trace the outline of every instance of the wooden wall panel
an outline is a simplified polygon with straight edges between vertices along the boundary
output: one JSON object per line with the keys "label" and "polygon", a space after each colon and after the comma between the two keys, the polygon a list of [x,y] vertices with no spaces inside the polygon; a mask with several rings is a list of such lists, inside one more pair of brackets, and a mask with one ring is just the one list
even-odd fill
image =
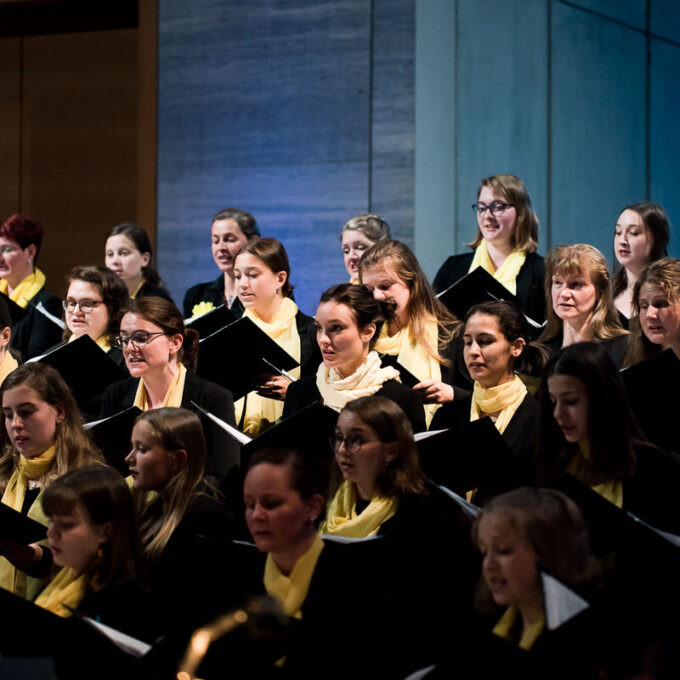
{"label": "wooden wall panel", "polygon": [[20,99],[21,87],[21,40],[17,38],[0,39],[0,121],[0,220],[18,211],[20,206],[20,169],[21,107]]}
{"label": "wooden wall panel", "polygon": [[24,38],[24,131],[22,149],[22,210],[43,222],[47,228],[40,264],[48,276],[49,287],[56,292],[61,292],[65,275],[73,265],[103,262],[104,235],[114,223],[127,219],[135,219],[137,206],[137,46],[135,29]]}

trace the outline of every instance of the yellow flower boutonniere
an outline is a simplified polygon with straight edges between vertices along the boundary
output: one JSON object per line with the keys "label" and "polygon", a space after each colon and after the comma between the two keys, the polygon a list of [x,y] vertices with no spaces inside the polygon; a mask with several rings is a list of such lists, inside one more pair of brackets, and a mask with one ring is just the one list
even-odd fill
{"label": "yellow flower boutonniere", "polygon": [[193,306],[192,311],[192,319],[206,314],[215,309],[215,305],[211,302],[203,301]]}

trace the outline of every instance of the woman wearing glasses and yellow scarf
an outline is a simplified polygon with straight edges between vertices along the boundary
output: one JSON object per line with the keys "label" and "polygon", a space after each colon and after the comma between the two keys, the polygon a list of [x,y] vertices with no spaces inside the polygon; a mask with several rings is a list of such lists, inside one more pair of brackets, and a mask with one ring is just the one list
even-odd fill
{"label": "woman wearing glasses and yellow scarf", "polygon": [[[180,407],[195,411],[193,402],[228,423],[235,426],[233,397],[230,391],[199,377],[193,372],[198,348],[198,333],[192,329],[186,329],[181,313],[171,301],[159,297],[149,296],[139,298],[131,302],[121,321],[118,343],[122,350],[130,378],[113,384],[107,388],[102,397],[101,418],[108,417],[134,405],[144,411],[162,407]],[[209,456],[208,474],[224,479],[239,462],[240,451],[235,441],[203,414],[198,413],[206,434]]]}
{"label": "woman wearing glasses and yellow scarf", "polygon": [[514,175],[505,174],[491,176],[483,179],[477,193],[477,202],[472,206],[476,215],[478,230],[475,239],[468,245],[474,252],[449,257],[439,270],[433,282],[434,291],[442,292],[458,280],[480,266],[493,276],[515,296],[522,311],[535,321],[542,323],[545,319],[545,303],[543,285],[545,271],[542,257],[536,253],[538,238],[538,220],[533,210],[530,197],[522,181]]}
{"label": "woman wearing glasses and yellow scarf", "polygon": [[61,312],[60,302],[57,297],[45,289],[45,275],[36,265],[44,233],[43,226],[23,215],[16,214],[9,217],[0,226],[0,292],[27,312],[25,316],[15,324],[12,333],[11,345],[22,354],[24,360],[41,354],[60,341],[61,328],[35,308],[39,303],[53,316],[59,317]]}

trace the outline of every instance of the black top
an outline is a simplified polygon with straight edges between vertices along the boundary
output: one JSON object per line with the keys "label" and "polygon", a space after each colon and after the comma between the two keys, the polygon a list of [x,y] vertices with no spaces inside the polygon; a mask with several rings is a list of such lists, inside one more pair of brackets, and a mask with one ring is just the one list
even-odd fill
{"label": "black top", "polygon": [[[593,342],[600,342],[604,347],[616,365],[617,369],[621,369],[623,364],[627,349],[629,336],[625,334],[611,339],[599,341],[594,339]],[[539,341],[542,345],[548,349],[551,357],[558,353],[562,347],[563,339],[563,335],[561,331],[556,337],[548,341]]]}
{"label": "black top", "polygon": [[[213,281],[196,284],[188,289],[185,295],[183,304],[184,318],[191,318],[193,307],[200,302],[211,302],[216,307],[226,303],[225,299],[224,280],[224,274],[220,272],[220,275]],[[242,316],[244,309],[240,300],[237,296],[233,302],[230,310],[235,317],[239,318]]]}
{"label": "black top", "polygon": [[43,354],[55,345],[61,343],[63,329],[33,307],[41,303],[45,309],[57,318],[61,318],[63,309],[60,299],[43,288],[32,298],[26,308],[26,315],[16,324],[12,330],[11,346],[20,352],[24,361]]}
{"label": "black top", "polygon": [[[516,296],[518,303],[524,312],[535,321],[542,323],[546,317],[544,284],[545,270],[543,257],[534,252],[527,254],[525,261],[517,276],[516,283]],[[474,252],[450,256],[442,265],[433,281],[433,288],[438,293],[443,291],[468,273],[474,257]]]}
{"label": "black top", "polygon": [[300,340],[300,377],[315,376],[318,368],[322,360],[320,349],[316,339],[316,330],[314,319],[298,310],[296,317],[296,325]]}
{"label": "black top", "polygon": [[[233,398],[229,391],[195,375],[191,370],[187,371],[181,406],[197,413],[204,429],[208,450],[208,474],[225,479],[233,469],[239,465],[240,457],[240,446],[225,432],[211,420],[192,406],[191,401],[195,402],[217,417],[234,426],[235,420]],[[102,396],[102,404],[100,418],[105,418],[116,414],[133,405],[140,379],[131,378],[110,385]]]}
{"label": "black top", "polygon": [[[415,432],[422,432],[426,430],[424,409],[420,397],[411,389],[394,380],[387,380],[375,394],[392,400],[400,406],[409,420]],[[297,380],[288,387],[284,405],[283,418],[290,416],[310,404],[321,401],[321,395],[316,384],[316,375]]]}
{"label": "black top", "polygon": [[144,282],[137,294],[136,299],[143,297],[152,296],[164,298],[172,302],[174,302],[168,290],[163,285],[155,286],[151,285],[148,281],[144,281]]}

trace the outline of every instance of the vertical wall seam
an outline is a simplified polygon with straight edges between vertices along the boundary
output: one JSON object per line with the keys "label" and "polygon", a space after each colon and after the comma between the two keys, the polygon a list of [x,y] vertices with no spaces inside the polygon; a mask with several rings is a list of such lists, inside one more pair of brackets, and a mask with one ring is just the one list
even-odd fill
{"label": "vertical wall seam", "polygon": [[375,0],[371,0],[370,5],[369,46],[369,72],[368,95],[368,175],[367,198],[367,212],[372,213],[373,173],[373,108],[374,86],[374,26]]}
{"label": "vertical wall seam", "polygon": [[647,200],[651,200],[651,76],[652,72],[651,67],[651,44],[652,40],[651,27],[651,0],[647,0],[646,5],[646,57],[645,116],[645,190]]}
{"label": "vertical wall seam", "polygon": [[454,151],[453,166],[453,184],[452,188],[453,196],[453,252],[457,253],[459,249],[458,203],[459,189],[459,146],[457,142],[457,133],[459,117],[459,71],[458,66],[460,62],[459,55],[459,14],[460,12],[458,0],[456,0],[454,15],[454,62],[453,67],[454,81],[453,104],[453,128],[452,132],[453,136]]}
{"label": "vertical wall seam", "polygon": [[547,229],[545,229],[546,243],[546,253],[552,246],[552,129],[552,0],[546,0],[547,6],[547,47],[546,54],[547,66],[546,109],[546,210],[545,220]]}

